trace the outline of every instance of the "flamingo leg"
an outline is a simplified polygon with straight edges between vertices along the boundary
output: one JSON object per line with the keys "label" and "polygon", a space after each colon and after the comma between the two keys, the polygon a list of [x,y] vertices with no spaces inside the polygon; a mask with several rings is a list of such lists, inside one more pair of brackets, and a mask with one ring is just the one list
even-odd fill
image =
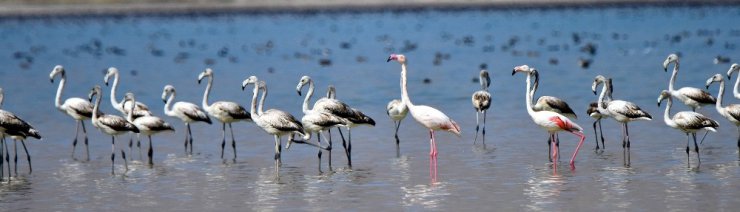
{"label": "flamingo leg", "polygon": [[[329,131],[328,134],[329,135],[327,141],[328,139],[328,145],[327,149],[328,153],[328,164],[330,171],[332,168],[332,164],[331,166],[332,160],[332,154],[331,149],[332,151],[332,145],[331,134]],[[330,131],[330,130],[331,129],[327,130]]]}
{"label": "flamingo leg", "polygon": [[[344,138],[341,128],[337,128],[342,138],[342,143],[345,150],[345,153],[348,159],[348,164],[351,169],[351,155],[350,151],[351,145],[351,134],[349,134],[348,140],[349,140],[350,144],[349,148],[346,141]],[[349,131],[350,128],[348,126],[348,131]],[[352,133],[351,132],[347,132],[350,133]]]}
{"label": "flamingo leg", "polygon": [[128,167],[126,156],[126,155],[123,149],[121,149],[121,153],[124,163],[125,170],[124,173],[128,171],[129,170]]}
{"label": "flamingo leg", "polygon": [[485,142],[486,126],[486,122],[487,112],[485,109],[483,112],[483,119],[482,136],[482,142],[486,143]]}
{"label": "flamingo leg", "polygon": [[116,174],[114,172],[115,156],[115,137],[113,136],[111,136],[112,140],[112,149],[111,160],[112,164],[111,169],[111,173],[112,175]]}
{"label": "flamingo leg", "polygon": [[192,131],[189,123],[187,123],[188,130],[189,140],[189,144],[190,148],[189,153],[191,156],[193,153],[193,140]]}
{"label": "flamingo leg", "polygon": [[189,123],[185,123],[185,124],[187,128],[186,128],[187,130],[184,143],[185,153],[188,154],[188,145],[190,134],[190,128]]}
{"label": "flamingo leg", "polygon": [[625,121],[624,125],[626,136],[627,145],[626,146],[628,150],[630,149],[630,145],[631,143],[629,133],[629,128],[627,123]]}
{"label": "flamingo leg", "polygon": [[129,149],[129,152],[132,152],[133,142],[133,135],[134,137],[133,132],[130,137],[130,140],[128,145]]}
{"label": "flamingo leg", "polygon": [[687,155],[687,165],[690,169],[690,165],[689,150],[689,144],[690,140],[689,133],[686,133],[687,139],[687,145],[685,150]]}
{"label": "flamingo leg", "polygon": [[598,119],[594,121],[592,125],[594,130],[595,142],[596,144],[595,151],[598,151],[600,149],[598,139],[598,132],[596,131],[596,127],[599,121],[599,119]]}
{"label": "flamingo leg", "polygon": [[276,135],[274,135],[275,143],[275,153],[274,157],[275,163],[275,167],[276,175],[279,175],[279,169],[280,153],[280,146],[281,146],[279,137]]}
{"label": "flamingo leg", "polygon": [[151,168],[153,165],[153,151],[151,135],[148,135],[149,143],[149,147],[147,155],[148,155],[148,163]]}
{"label": "flamingo leg", "polygon": [[4,153],[3,148],[2,148],[5,142],[5,140],[3,136],[1,139],[0,137],[0,181],[3,181],[4,175],[4,165],[5,165],[3,160],[4,156],[3,158]]}
{"label": "flamingo leg", "polygon": [[739,149],[740,147],[740,126],[736,129],[738,129],[738,134],[739,132],[738,136],[737,145]]}
{"label": "flamingo leg", "polygon": [[575,159],[585,139],[585,135],[583,133],[575,131],[576,132],[572,131],[570,132],[580,137],[580,140],[574,152],[570,161],[570,164],[573,169],[575,168]]}
{"label": "flamingo leg", "polygon": [[599,119],[598,122],[599,128],[599,132],[602,144],[602,149],[606,150],[605,149],[604,138],[603,133],[601,119]]}
{"label": "flamingo leg", "polygon": [[142,153],[141,144],[140,133],[138,133],[136,134],[137,140],[137,147],[139,151],[139,158],[141,161],[142,157]]}
{"label": "flamingo leg", "polygon": [[398,136],[398,132],[401,124],[402,118],[401,120],[395,121],[394,122],[395,126],[396,124],[395,132],[395,136],[397,147],[397,149],[400,145],[400,140]]}
{"label": "flamingo leg", "polygon": [[89,161],[90,159],[89,153],[88,138],[84,121],[80,121],[82,128],[82,129],[84,136],[84,142],[86,150],[86,161]]}
{"label": "flamingo leg", "polygon": [[29,174],[33,173],[32,172],[31,157],[25,144],[24,140],[20,140],[21,142],[27,157],[27,161],[29,165]]}
{"label": "flamingo leg", "polygon": [[322,154],[321,143],[321,131],[319,131],[318,133],[317,131],[317,135],[318,153],[318,168],[320,174],[322,172],[321,167],[321,158]]}
{"label": "flamingo leg", "polygon": [[557,133],[556,134],[555,132],[554,137],[555,144],[557,148],[556,147],[557,155],[557,160],[560,161],[559,146],[559,137]]}
{"label": "flamingo leg", "polygon": [[552,159],[553,164],[557,165],[557,160],[559,149],[558,151],[558,146],[555,144],[554,144],[556,140],[555,135],[554,133],[550,133],[551,141],[553,147],[552,150],[552,156],[551,161]]}
{"label": "flamingo leg", "polygon": [[474,141],[474,145],[477,141],[479,129],[479,118],[480,112],[476,111],[476,132]]}
{"label": "flamingo leg", "polygon": [[694,144],[695,151],[697,155],[698,165],[696,166],[700,166],[701,164],[701,160],[700,156],[699,147],[697,143],[696,134],[697,133],[693,133],[692,136],[693,136]]}
{"label": "flamingo leg", "polygon": [[351,169],[352,165],[352,159],[351,161],[352,152],[351,154],[352,148],[352,144],[351,146],[352,141],[351,132],[351,128],[348,128],[348,143],[347,147],[348,155],[348,164]]}
{"label": "flamingo leg", "polygon": [[7,145],[7,141],[6,143],[3,137],[4,144],[3,142],[3,144],[5,151],[5,163],[7,164],[7,168],[9,179],[10,179],[11,174],[10,159],[10,153]]}
{"label": "flamingo leg", "polygon": [[73,149],[71,155],[72,158],[74,159],[75,152],[77,143],[78,141],[78,137],[79,131],[81,120],[77,120],[75,136],[73,142]]}
{"label": "flamingo leg", "polygon": [[17,151],[17,140],[14,139],[14,169],[15,174],[16,178],[18,176],[17,169],[18,154]]}
{"label": "flamingo leg", "polygon": [[222,122],[222,143],[221,145],[222,149],[221,154],[221,158],[222,160],[224,156],[225,142],[226,142],[225,138],[225,134],[226,132],[225,133],[226,123],[224,122]]}
{"label": "flamingo leg", "polygon": [[704,139],[705,139],[709,132],[710,131],[705,131],[705,133],[700,142],[700,144],[703,144]]}
{"label": "flamingo leg", "polygon": [[548,158],[549,162],[553,162],[552,157],[552,145],[553,139],[552,135],[549,135],[549,138],[547,139],[548,149]]}
{"label": "flamingo leg", "polygon": [[230,123],[229,122],[229,127],[232,139],[232,147],[234,156],[233,154],[233,160],[236,160],[237,156],[236,148],[236,144],[234,136],[232,124]]}
{"label": "flamingo leg", "polygon": [[434,155],[434,145],[433,130],[430,129],[429,131],[430,137],[430,157],[433,157]]}

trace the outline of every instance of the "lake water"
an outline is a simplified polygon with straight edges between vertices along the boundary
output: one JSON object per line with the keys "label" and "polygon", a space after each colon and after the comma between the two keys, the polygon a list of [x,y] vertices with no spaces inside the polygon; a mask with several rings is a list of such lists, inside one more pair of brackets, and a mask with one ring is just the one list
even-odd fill
{"label": "lake water", "polygon": [[[718,55],[738,59],[740,6],[690,7],[519,9],[347,13],[286,13],[123,17],[74,17],[0,20],[0,85],[5,91],[4,109],[16,113],[39,129],[45,139],[28,141],[35,169],[30,175],[23,155],[19,158],[19,176],[0,184],[0,207],[5,211],[27,210],[34,211],[205,210],[319,211],[334,210],[520,210],[535,211],[548,210],[730,211],[739,208],[740,158],[736,145],[737,129],[711,107],[698,110],[721,123],[720,131],[709,135],[701,148],[702,164],[698,169],[693,151],[691,168],[686,168],[685,135],[662,122],[663,107],[655,106],[659,91],[667,88],[669,76],[660,65],[669,53],[681,53],[681,68],[676,85],[703,88],[707,77],[728,71],[729,64],[713,64],[713,58]],[[330,84],[337,86],[339,98],[374,118],[378,125],[353,129],[353,167],[349,170],[338,137],[334,137],[333,170],[328,172],[325,156],[323,174],[317,170],[316,148],[300,145],[284,151],[279,179],[274,176],[273,138],[252,123],[234,123],[238,154],[236,162],[220,160],[220,123],[193,125],[195,152],[190,158],[183,153],[184,126],[178,119],[166,118],[178,132],[154,136],[154,168],[143,165],[136,152],[128,154],[136,160],[124,175],[121,160],[117,159],[117,175],[110,175],[110,138],[87,124],[90,140],[91,161],[86,162],[70,159],[74,122],[52,106],[57,84],[48,83],[48,74],[57,63],[66,66],[68,83],[63,97],[85,97],[92,86],[103,84],[104,69],[114,65],[122,72],[118,95],[131,90],[159,116],[163,116],[160,94],[165,83],[174,85],[179,93],[176,100],[200,103],[205,85],[196,83],[197,75],[207,67],[215,69],[215,83],[210,100],[231,100],[247,106],[252,92],[240,90],[240,82],[252,74],[267,82],[270,92],[265,108],[278,108],[299,116],[302,99],[294,90],[302,74],[314,78],[320,96]],[[546,133],[531,122],[524,108],[524,75],[511,76],[512,67],[523,63],[539,68],[541,78],[539,95],[554,95],[566,100],[577,112],[587,138],[573,171],[566,164],[578,140],[571,134],[560,134],[563,157],[558,171],[547,161]],[[438,133],[438,175],[435,183],[429,176],[428,132],[409,117],[402,123],[400,153],[397,157],[392,123],[384,112],[387,101],[400,97],[398,64],[384,62],[390,53],[404,53],[409,61],[409,90],[413,102],[437,107],[459,123],[463,131],[461,138],[442,132]],[[592,119],[585,114],[587,104],[596,99],[589,87],[598,73],[614,79],[615,98],[633,101],[654,116],[654,121],[631,122],[631,166],[624,167],[619,125],[612,120],[604,121],[607,151],[594,153]],[[488,133],[485,145],[473,144],[475,117],[469,96],[480,87],[474,80],[483,62],[491,72],[493,103],[488,116]],[[102,111],[113,113],[106,86]],[[594,55],[580,49],[590,43],[597,47]],[[588,68],[579,67],[579,59],[592,60]],[[117,143],[121,148],[130,136],[122,135]],[[690,109],[677,103],[672,112]],[[78,146],[77,158],[84,156],[84,149]],[[726,93],[727,102],[739,102]],[[717,85],[709,89],[716,95]]]}

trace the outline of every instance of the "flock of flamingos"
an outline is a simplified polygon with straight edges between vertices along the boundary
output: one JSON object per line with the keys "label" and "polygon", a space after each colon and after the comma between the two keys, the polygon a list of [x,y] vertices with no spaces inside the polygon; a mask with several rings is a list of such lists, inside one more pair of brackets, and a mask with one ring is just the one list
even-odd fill
{"label": "flock of flamingos", "polygon": [[[298,95],[302,94],[303,87],[309,87],[302,105],[303,116],[300,120],[286,112],[274,109],[262,110],[268,89],[266,83],[252,75],[243,81],[242,89],[252,86],[252,99],[249,111],[235,102],[223,101],[209,102],[208,98],[214,79],[214,70],[207,69],[198,75],[198,83],[207,78],[207,84],[201,106],[187,102],[174,102],[176,92],[174,86],[166,85],[163,90],[162,99],[165,103],[164,114],[178,118],[185,123],[187,130],[184,144],[186,153],[192,154],[193,142],[190,124],[197,122],[212,123],[211,116],[222,123],[221,159],[226,146],[226,130],[227,124],[231,133],[231,146],[236,160],[236,144],[231,123],[241,121],[251,121],[275,138],[275,168],[277,174],[281,165],[281,136],[289,136],[286,148],[293,142],[312,145],[318,148],[319,168],[320,171],[322,151],[328,151],[331,168],[331,136],[326,136],[334,126],[339,129],[348,163],[351,168],[351,128],[362,125],[376,125],[373,119],[335,98],[334,89],[330,86],[327,96],[319,99],[310,107],[311,98],[314,93],[314,82],[309,76],[302,76],[296,88]],[[161,118],[154,115],[145,104],[136,101],[133,93],[126,93],[122,101],[116,99],[116,90],[119,80],[119,71],[113,67],[109,68],[104,80],[106,86],[113,77],[110,95],[111,104],[122,115],[105,114],[98,110],[104,95],[99,84],[92,88],[87,99],[72,97],[62,102],[61,97],[66,79],[65,69],[58,64],[49,75],[52,84],[58,75],[60,80],[55,100],[55,107],[75,120],[77,125],[72,154],[74,158],[80,126],[83,132],[86,151],[86,160],[89,160],[88,140],[84,120],[91,119],[92,125],[102,132],[111,136],[112,147],[111,158],[111,173],[115,174],[116,136],[125,133],[135,133],[149,138],[148,164],[153,165],[152,157],[153,153],[151,136],[161,132],[174,131],[173,127]],[[714,75],[706,81],[707,89],[712,83],[719,82],[720,89],[716,99],[705,90],[689,87],[673,89],[679,68],[679,57],[671,53],[662,64],[666,72],[672,62],[674,66],[667,90],[660,91],[658,105],[667,100],[663,121],[669,126],[685,133],[687,137],[686,153],[688,163],[690,150],[690,138],[693,138],[695,152],[700,163],[696,133],[702,130],[715,132],[720,125],[714,120],[694,111],[703,105],[714,104],[718,113],[734,124],[740,127],[740,104],[722,105],[725,81],[721,74]],[[575,159],[585,139],[583,128],[571,120],[576,115],[566,102],[556,97],[543,96],[532,102],[539,83],[539,74],[535,68],[523,65],[514,67],[512,74],[522,73],[526,75],[526,109],[532,120],[549,134],[549,161],[557,161],[559,157],[559,142],[558,133],[564,131],[578,136],[580,140],[570,160],[570,167],[575,169]],[[430,106],[413,104],[407,92],[407,60],[404,55],[392,54],[386,62],[395,61],[401,64],[401,100],[395,99],[387,104],[387,114],[395,122],[396,142],[398,146],[398,129],[402,120],[410,113],[415,120],[429,130],[430,140],[430,169],[436,173],[436,160],[438,152],[435,137],[435,131],[447,131],[460,136],[461,131],[457,123],[440,111]],[[611,118],[622,124],[623,132],[622,148],[626,150],[625,164],[629,164],[630,141],[628,123],[637,120],[651,120],[652,116],[632,102],[614,99],[612,95],[613,84],[610,78],[599,75],[593,80],[592,91],[597,95],[597,88],[601,84],[601,91],[596,102],[591,103],[587,114],[595,119],[593,126],[595,132],[602,119]],[[26,153],[31,173],[31,158],[24,142],[27,137],[40,139],[42,135],[30,125],[11,112],[0,110],[0,128],[3,138],[0,147],[0,179],[4,178],[2,164],[6,162],[8,175],[11,176],[10,155],[4,137],[8,136],[21,143]],[[482,139],[485,139],[486,110],[491,106],[491,95],[487,90],[491,82],[487,70],[481,70],[480,75],[481,90],[472,94],[472,104],[477,112],[476,141],[480,130],[479,116],[483,115]],[[672,99],[679,100],[694,110],[678,112],[671,117]],[[729,80],[733,72],[740,71],[739,64],[732,64],[726,75]],[[17,147],[14,141],[14,169],[17,177]],[[740,98],[738,87],[740,80],[739,76],[734,88],[734,97]],[[120,153],[127,171],[126,152],[121,148]],[[317,138],[316,144],[307,142],[314,133]],[[346,128],[349,136],[346,141],[340,128]],[[322,135],[328,141],[326,146],[322,146],[321,139]],[[596,136],[596,150],[599,150],[598,136]],[[601,138],[601,148],[605,147],[602,133]],[[132,138],[129,142],[129,153],[133,144]],[[259,106],[256,100],[261,91]],[[2,102],[2,92],[0,88],[0,105]],[[303,140],[295,140],[295,134]],[[737,143],[740,149],[740,135]]]}

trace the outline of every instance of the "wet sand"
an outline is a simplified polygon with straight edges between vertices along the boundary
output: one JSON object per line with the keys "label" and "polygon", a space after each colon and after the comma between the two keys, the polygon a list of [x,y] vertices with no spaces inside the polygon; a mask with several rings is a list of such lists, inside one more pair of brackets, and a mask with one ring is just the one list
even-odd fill
{"label": "wet sand", "polygon": [[140,1],[120,0],[86,1],[76,0],[28,0],[24,1],[12,1],[0,3],[0,17],[51,16],[84,15],[134,15],[159,14],[223,13],[254,13],[277,12],[332,12],[387,10],[451,9],[520,8],[539,7],[537,8],[626,6],[642,5],[663,6],[686,5],[739,4],[740,0],[714,0],[710,1],[698,0],[522,0],[467,0],[463,1],[449,0],[413,0],[409,1],[385,0],[354,1],[350,0],[329,0],[325,1],[313,0],[236,0],[213,2],[194,0],[179,1],[175,2],[164,0],[151,0],[145,3]]}

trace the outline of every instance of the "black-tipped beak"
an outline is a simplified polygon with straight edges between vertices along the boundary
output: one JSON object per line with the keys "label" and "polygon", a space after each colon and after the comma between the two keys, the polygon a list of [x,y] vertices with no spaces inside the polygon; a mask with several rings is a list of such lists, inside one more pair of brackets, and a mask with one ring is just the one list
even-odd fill
{"label": "black-tipped beak", "polygon": [[241,89],[244,90],[245,90],[245,87],[247,86],[241,86]]}
{"label": "black-tipped beak", "polygon": [[595,95],[598,93],[594,90],[593,93]]}
{"label": "black-tipped beak", "polygon": [[667,67],[664,67],[664,72],[667,72]]}
{"label": "black-tipped beak", "polygon": [[49,80],[51,81],[49,82],[54,83],[54,80],[52,79]]}
{"label": "black-tipped beak", "polygon": [[105,82],[105,85],[108,86],[108,82]]}
{"label": "black-tipped beak", "polygon": [[512,72],[512,76],[515,75],[516,71],[517,70],[513,70]]}
{"label": "black-tipped beak", "polygon": [[302,96],[302,92],[299,90],[297,90],[297,94],[300,96]]}
{"label": "black-tipped beak", "polygon": [[706,89],[709,89],[709,85],[706,85]]}
{"label": "black-tipped beak", "polygon": [[661,104],[661,102],[658,102],[657,105],[659,108]]}
{"label": "black-tipped beak", "polygon": [[392,59],[392,57],[388,57],[387,61],[385,62],[390,62]]}
{"label": "black-tipped beak", "polygon": [[167,103],[167,100],[163,99],[163,103]]}
{"label": "black-tipped beak", "polygon": [[201,83],[201,79],[198,79],[197,82],[199,85]]}
{"label": "black-tipped beak", "polygon": [[728,80],[731,80],[731,76],[729,75],[727,76]]}

